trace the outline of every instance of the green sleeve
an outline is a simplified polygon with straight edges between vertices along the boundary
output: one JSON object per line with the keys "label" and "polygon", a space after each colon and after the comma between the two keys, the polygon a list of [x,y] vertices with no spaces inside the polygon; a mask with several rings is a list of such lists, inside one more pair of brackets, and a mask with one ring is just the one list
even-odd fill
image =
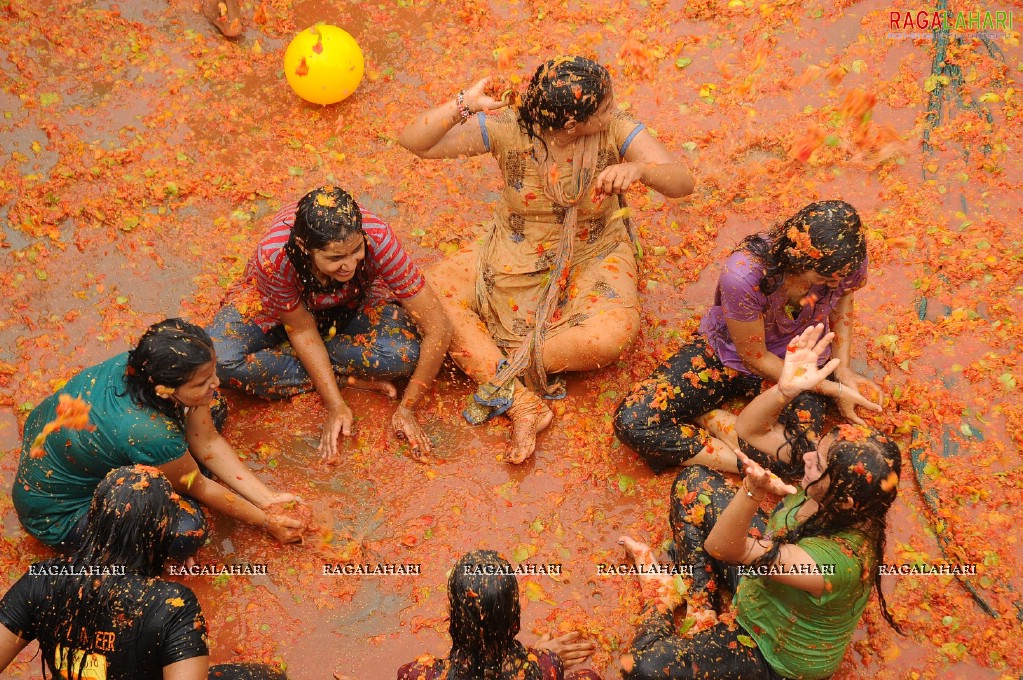
{"label": "green sleeve", "polygon": [[813,537],[799,541],[798,546],[813,558],[817,565],[824,569],[825,588],[820,598],[811,598],[819,604],[826,604],[840,597],[847,597],[851,588],[859,592],[860,585],[865,582],[868,589],[872,581],[868,578],[864,579],[863,541]]}

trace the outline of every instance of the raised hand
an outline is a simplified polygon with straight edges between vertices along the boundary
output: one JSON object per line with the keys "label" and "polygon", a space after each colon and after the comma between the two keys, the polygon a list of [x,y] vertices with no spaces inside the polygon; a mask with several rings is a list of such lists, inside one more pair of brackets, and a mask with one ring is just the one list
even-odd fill
{"label": "raised hand", "polygon": [[784,397],[793,398],[803,391],[810,390],[826,379],[839,365],[840,359],[833,359],[819,369],[818,364],[821,356],[835,336],[834,332],[830,332],[822,337],[823,324],[817,324],[806,329],[788,344],[781,375],[778,381],[778,387]]}
{"label": "raised hand", "polygon": [[786,496],[797,492],[798,490],[795,486],[785,483],[778,477],[764,468],[737,449],[736,454],[739,464],[746,470],[746,476],[742,483],[753,493],[770,493],[777,496]]}
{"label": "raised hand", "polygon": [[463,100],[464,104],[473,112],[494,110],[506,107],[511,103],[505,100],[495,98],[486,93],[487,86],[493,78],[488,76],[478,81],[464,91]]}

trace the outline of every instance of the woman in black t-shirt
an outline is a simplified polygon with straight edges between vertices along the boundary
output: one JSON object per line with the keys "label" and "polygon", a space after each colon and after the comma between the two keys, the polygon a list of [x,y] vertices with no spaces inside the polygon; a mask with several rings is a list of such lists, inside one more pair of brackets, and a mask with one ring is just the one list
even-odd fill
{"label": "woman in black t-shirt", "polygon": [[31,640],[39,639],[44,679],[48,674],[78,680],[205,680],[209,678],[264,680],[284,678],[282,673],[257,664],[209,666],[206,624],[196,597],[188,587],[160,579],[173,536],[169,531],[178,499],[166,477],[155,467],[137,465],[112,470],[97,488],[88,513],[86,535],[81,547],[70,558],[59,558],[34,564],[0,601],[0,671],[6,668]]}

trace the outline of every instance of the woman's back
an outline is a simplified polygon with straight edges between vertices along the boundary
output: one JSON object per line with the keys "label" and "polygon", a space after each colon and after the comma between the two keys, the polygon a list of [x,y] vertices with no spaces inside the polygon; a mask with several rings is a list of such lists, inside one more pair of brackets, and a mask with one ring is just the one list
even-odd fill
{"label": "woman's back", "polygon": [[[853,633],[869,600],[876,563],[872,541],[861,530],[849,529],[829,537],[821,536],[802,539],[796,544],[813,559],[825,579],[825,590],[819,597],[764,576],[742,578],[736,591],[734,601],[737,622],[749,631],[766,660],[779,672],[794,677],[811,671],[815,678],[835,672],[842,660]],[[793,530],[796,510],[806,497],[804,491],[787,497],[768,521],[767,532],[776,535],[784,529]]]}
{"label": "woman's back", "polygon": [[[188,659],[208,655],[206,624],[197,599],[186,586],[158,579],[131,575],[110,574],[117,567],[105,567],[109,598],[96,618],[87,626],[88,643],[95,651],[86,659],[86,668],[96,672],[81,677],[111,680],[162,680],[164,666]],[[56,559],[36,564],[8,592],[0,603],[0,623],[24,640],[38,639],[42,649],[59,649],[55,631],[48,626],[59,620],[61,614],[74,605],[67,594],[78,589],[67,587],[69,579],[86,582],[90,579],[75,575],[68,561]],[[64,663],[54,669],[52,653],[45,660],[50,671],[66,669]],[[81,654],[73,652],[68,656],[73,660]]]}
{"label": "woman's back", "polygon": [[[110,470],[135,463],[159,466],[180,458],[188,450],[180,424],[153,409],[139,406],[131,400],[124,382],[128,354],[121,354],[97,365],[84,369],[32,411],[25,425],[24,443],[12,497],[22,524],[36,537],[49,544],[58,543],[65,538],[91,501],[95,488]],[[32,455],[33,442],[48,422],[56,419],[60,393],[79,398],[91,406],[88,416],[90,429],[60,429],[50,434],[42,444],[42,457]]]}

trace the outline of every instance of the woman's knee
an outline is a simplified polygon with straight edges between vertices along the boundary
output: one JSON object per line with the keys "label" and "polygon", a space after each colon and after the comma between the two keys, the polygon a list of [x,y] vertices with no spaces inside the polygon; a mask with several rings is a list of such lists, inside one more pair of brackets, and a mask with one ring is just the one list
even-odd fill
{"label": "woman's knee", "polygon": [[424,276],[443,301],[458,303],[471,301],[475,296],[476,262],[478,255],[474,250],[457,253],[453,256],[442,260],[428,267],[424,272]]}
{"label": "woman's knee", "polygon": [[564,363],[571,368],[563,369],[556,365],[549,366],[548,371],[557,372],[564,370],[591,370],[605,367],[617,361],[621,356],[636,340],[639,330],[639,312],[628,307],[606,311],[595,315],[575,328],[567,330],[561,335],[551,339],[550,343],[556,347],[555,353],[561,357],[552,357],[552,364]]}
{"label": "woman's knee", "polygon": [[724,475],[719,471],[710,469],[701,465],[693,465],[682,468],[677,475],[672,487],[672,498],[684,504],[693,502],[692,492],[695,491],[699,494],[711,494],[723,486],[727,485]]}
{"label": "woman's knee", "polygon": [[691,673],[685,673],[688,659],[687,650],[681,638],[675,638],[668,640],[659,640],[653,644],[643,649],[633,649],[631,655],[631,668],[627,669],[623,666],[623,678],[630,680],[658,680],[664,678],[677,679],[693,677]]}
{"label": "woman's knee", "polygon": [[386,379],[406,378],[412,375],[418,363],[420,354],[420,343],[417,337],[409,338],[402,333],[396,336],[380,339],[375,343],[372,351],[371,372],[380,377]]}
{"label": "woman's knee", "polygon": [[608,349],[617,351],[616,357],[632,346],[638,337],[641,325],[641,318],[638,308],[624,307],[610,310],[598,316],[602,326],[606,326],[604,342]]}

